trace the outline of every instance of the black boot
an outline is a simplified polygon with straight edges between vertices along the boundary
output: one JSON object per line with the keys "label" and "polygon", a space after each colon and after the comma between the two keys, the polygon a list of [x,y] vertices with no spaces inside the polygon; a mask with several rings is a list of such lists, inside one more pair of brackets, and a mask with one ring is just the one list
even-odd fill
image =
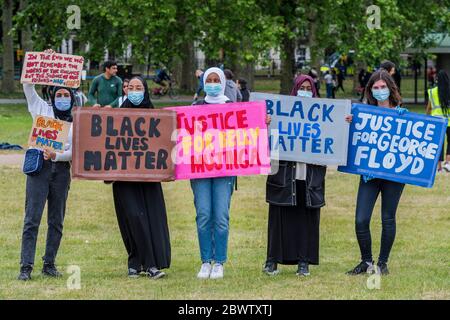
{"label": "black boot", "polygon": [[346,273],[348,275],[357,275],[365,273],[369,273],[370,274],[374,272],[373,261],[371,262],[366,262],[362,261],[354,268]]}
{"label": "black boot", "polygon": [[388,275],[389,273],[389,271],[386,263],[384,262],[382,262],[378,261],[377,266],[378,268],[377,272],[381,274],[382,275]]}
{"label": "black boot", "polygon": [[296,274],[299,276],[309,276],[310,274],[309,270],[309,266],[308,262],[299,262],[298,267],[298,269]]}
{"label": "black boot", "polygon": [[42,272],[43,275],[56,278],[61,277],[62,277],[62,275],[57,269],[54,263],[44,263],[43,267]]}
{"label": "black boot", "polygon": [[278,274],[280,272],[277,269],[277,263],[273,262],[267,261],[263,269],[263,272],[270,276],[274,276]]}
{"label": "black boot", "polygon": [[18,280],[25,281],[31,280],[31,273],[33,269],[33,267],[31,266],[21,266],[20,271],[20,273],[18,277]]}

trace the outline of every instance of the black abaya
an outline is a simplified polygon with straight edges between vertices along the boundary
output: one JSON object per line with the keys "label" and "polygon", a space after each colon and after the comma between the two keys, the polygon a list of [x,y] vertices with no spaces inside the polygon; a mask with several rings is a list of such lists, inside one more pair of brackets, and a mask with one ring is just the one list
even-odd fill
{"label": "black abaya", "polygon": [[121,234],[128,254],[128,267],[137,270],[147,270],[153,267],[160,269],[169,268],[171,260],[171,251],[165,204],[162,190],[161,183],[134,182],[115,182],[113,185],[113,193],[117,217]]}
{"label": "black abaya", "polygon": [[[146,271],[154,267],[158,269],[170,268],[171,258],[171,251],[168,224],[164,199],[161,183],[151,182],[124,182],[118,181],[113,183],[113,193],[115,206],[119,227],[128,255],[128,267],[139,271],[143,270]],[[144,99],[139,105],[135,105],[127,99],[120,108],[153,108],[150,98],[147,83],[141,77],[133,77],[130,81],[134,79],[138,79],[142,82],[144,89]]]}
{"label": "black abaya", "polygon": [[319,264],[319,239],[320,209],[314,209],[306,208],[306,185],[305,181],[296,181],[297,187],[297,206],[280,206],[269,204],[268,237],[267,261],[290,265],[298,264],[300,261],[315,265]]}

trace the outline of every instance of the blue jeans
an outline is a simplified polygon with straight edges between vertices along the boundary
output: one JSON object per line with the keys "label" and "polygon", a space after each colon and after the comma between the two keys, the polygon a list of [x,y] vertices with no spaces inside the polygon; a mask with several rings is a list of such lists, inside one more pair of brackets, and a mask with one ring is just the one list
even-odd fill
{"label": "blue jeans", "polygon": [[333,98],[333,92],[334,88],[333,84],[326,84],[326,90],[327,98]]}
{"label": "blue jeans", "polygon": [[227,258],[227,247],[229,231],[229,211],[235,179],[235,177],[221,177],[218,178],[194,179],[190,181],[194,196],[194,202],[196,210],[196,219],[201,258],[203,263],[210,263],[214,261],[222,264],[226,262]]}
{"label": "blue jeans", "polygon": [[357,200],[355,226],[358,243],[360,248],[362,261],[368,262],[372,262],[372,245],[370,229],[370,223],[374,206],[379,195],[381,192],[381,210],[382,226],[381,245],[379,258],[379,262],[387,263],[391,249],[395,240],[396,230],[396,211],[404,188],[404,184],[381,179],[373,179],[365,183],[361,177],[358,193]]}

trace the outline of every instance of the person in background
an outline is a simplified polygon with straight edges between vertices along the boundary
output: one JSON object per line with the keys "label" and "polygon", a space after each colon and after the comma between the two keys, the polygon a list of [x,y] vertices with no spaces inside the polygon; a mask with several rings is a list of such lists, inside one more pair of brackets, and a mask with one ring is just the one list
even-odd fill
{"label": "person in background", "polygon": [[122,81],[117,75],[118,70],[117,63],[113,61],[106,61],[103,66],[104,73],[99,75],[93,79],[88,95],[89,103],[95,107],[110,107],[117,108],[119,99],[122,93]]}
{"label": "person in background", "polygon": [[345,93],[344,87],[343,85],[344,79],[345,81],[344,73],[341,68],[340,70],[339,68],[337,75],[336,74],[337,80],[337,87],[335,89],[336,93],[337,92],[339,88]]}
{"label": "person in background", "polygon": [[248,102],[250,98],[250,92],[247,87],[247,81],[244,79],[242,78],[237,81],[237,85],[242,97],[242,102]]}
{"label": "person in background", "polygon": [[401,77],[399,70],[396,69],[396,65],[392,62],[388,60],[381,61],[380,68],[386,70],[391,76],[394,80],[400,93]]}
{"label": "person in background", "polygon": [[427,74],[428,86],[431,88],[435,86],[436,76],[436,69],[434,67],[430,66],[427,71]]}
{"label": "person in background", "polygon": [[[142,271],[148,277],[155,280],[163,277],[167,274],[160,270],[170,267],[171,259],[171,249],[165,202],[161,182],[140,182],[114,181],[113,186],[113,193],[115,209],[120,230],[128,256],[128,277],[137,279]],[[134,77],[129,81],[128,96],[120,108],[145,109],[153,109],[146,81],[140,77]]]}
{"label": "person in background", "polygon": [[123,86],[121,98],[120,96],[119,99],[118,103],[120,109],[121,106],[127,98],[128,91],[129,79],[125,78],[123,81]]}
{"label": "person in background", "polygon": [[193,99],[194,99],[195,102],[199,97],[203,90],[203,76],[204,72],[202,70],[198,69],[195,71],[195,75],[198,80],[198,84],[196,92]]}
{"label": "person in background", "polygon": [[[429,115],[445,118],[449,120],[448,126],[446,131],[447,139],[447,149],[445,154],[445,144],[443,145],[438,164],[438,172],[442,172],[443,169],[448,172],[450,172],[450,121],[449,117],[450,97],[450,83],[448,74],[444,70],[440,70],[437,75],[437,86],[434,88],[428,90],[428,95],[429,99],[428,104],[426,108],[426,113]],[[443,166],[442,163],[444,160],[444,153],[445,155],[445,162]]]}
{"label": "person in background", "polygon": [[[24,281],[31,280],[31,274],[33,270],[39,228],[44,209],[47,202],[48,227],[45,253],[43,257],[42,275],[52,277],[61,277],[61,273],[57,270],[55,262],[62,237],[63,226],[66,209],[66,204],[70,187],[71,178],[72,142],[72,124],[71,124],[68,137],[62,153],[56,153],[47,149],[43,150],[44,162],[41,170],[33,176],[27,175],[26,182],[25,213],[22,237],[20,272],[18,279]],[[43,116],[72,123],[72,111],[75,101],[72,91],[68,88],[57,86],[50,96],[51,104],[41,98],[37,93],[33,84],[23,84],[23,88],[27,102],[29,111],[33,119],[39,116]],[[45,52],[51,54],[54,50],[46,50]]]}
{"label": "person in background", "polygon": [[156,74],[154,82],[160,85],[161,85],[163,94],[167,93],[169,89],[169,85],[172,80],[168,73],[166,68],[163,66],[160,67],[160,68],[156,70]]}
{"label": "person in background", "polygon": [[75,98],[75,107],[82,107],[86,104],[88,100],[86,96],[81,89],[81,87],[79,87],[73,90],[73,94]]}
{"label": "person in background", "polygon": [[328,69],[325,73],[324,79],[326,84],[326,97],[330,99],[331,98],[333,98],[334,85],[333,84],[333,76],[331,75],[329,70]]}
{"label": "person in background", "polygon": [[[189,180],[194,194],[194,203],[196,211],[196,221],[202,265],[197,275],[198,279],[221,279],[224,275],[224,264],[227,260],[227,254],[229,230],[229,213],[232,195],[236,177],[232,176],[225,177],[194,179]],[[204,105],[205,109],[210,104],[222,104],[231,102],[229,98],[224,94],[227,83],[224,73],[221,69],[213,67],[205,71],[204,78],[204,90],[206,95],[204,100],[200,100],[194,103],[196,105]]]}
{"label": "person in background", "polygon": [[314,80],[314,85],[316,89],[317,97],[320,97],[320,79],[319,79],[317,71],[313,68],[309,71],[308,75]]}
{"label": "person in background", "polygon": [[[396,231],[396,213],[405,184],[369,176],[361,176],[359,186],[356,206],[355,229],[358,242],[361,254],[361,262],[346,274],[350,275],[356,275],[376,272],[382,275],[389,274],[387,263],[395,239]],[[408,111],[407,109],[399,107],[401,103],[401,97],[397,87],[393,79],[386,70],[382,69],[373,73],[367,85],[365,95],[368,104],[373,106],[373,108],[383,108],[394,109],[401,115]],[[374,207],[380,193],[382,202],[381,209],[382,231],[380,252],[376,268],[374,265],[372,254],[372,242],[370,230],[370,224]]]}
{"label": "person in background", "polygon": [[242,96],[240,92],[237,87],[236,83],[233,81],[234,75],[232,71],[228,69],[225,69],[224,72],[226,78],[226,82],[225,95],[226,96],[233,102],[238,102],[242,101]]}

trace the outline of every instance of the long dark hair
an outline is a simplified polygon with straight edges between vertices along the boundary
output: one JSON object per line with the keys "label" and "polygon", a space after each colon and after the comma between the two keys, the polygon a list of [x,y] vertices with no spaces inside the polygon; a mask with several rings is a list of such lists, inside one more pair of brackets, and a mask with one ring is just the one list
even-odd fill
{"label": "long dark hair", "polygon": [[445,116],[448,116],[449,111],[450,95],[450,84],[449,77],[445,71],[444,70],[440,70],[437,76],[437,80],[438,94],[441,108]]}
{"label": "long dark hair", "polygon": [[372,92],[372,88],[375,82],[379,80],[383,80],[386,84],[390,91],[389,101],[392,106],[397,106],[401,104],[402,100],[397,86],[394,80],[386,70],[380,69],[372,74],[366,86],[365,92],[365,96],[368,104],[373,105],[378,105],[378,101],[374,98]]}

